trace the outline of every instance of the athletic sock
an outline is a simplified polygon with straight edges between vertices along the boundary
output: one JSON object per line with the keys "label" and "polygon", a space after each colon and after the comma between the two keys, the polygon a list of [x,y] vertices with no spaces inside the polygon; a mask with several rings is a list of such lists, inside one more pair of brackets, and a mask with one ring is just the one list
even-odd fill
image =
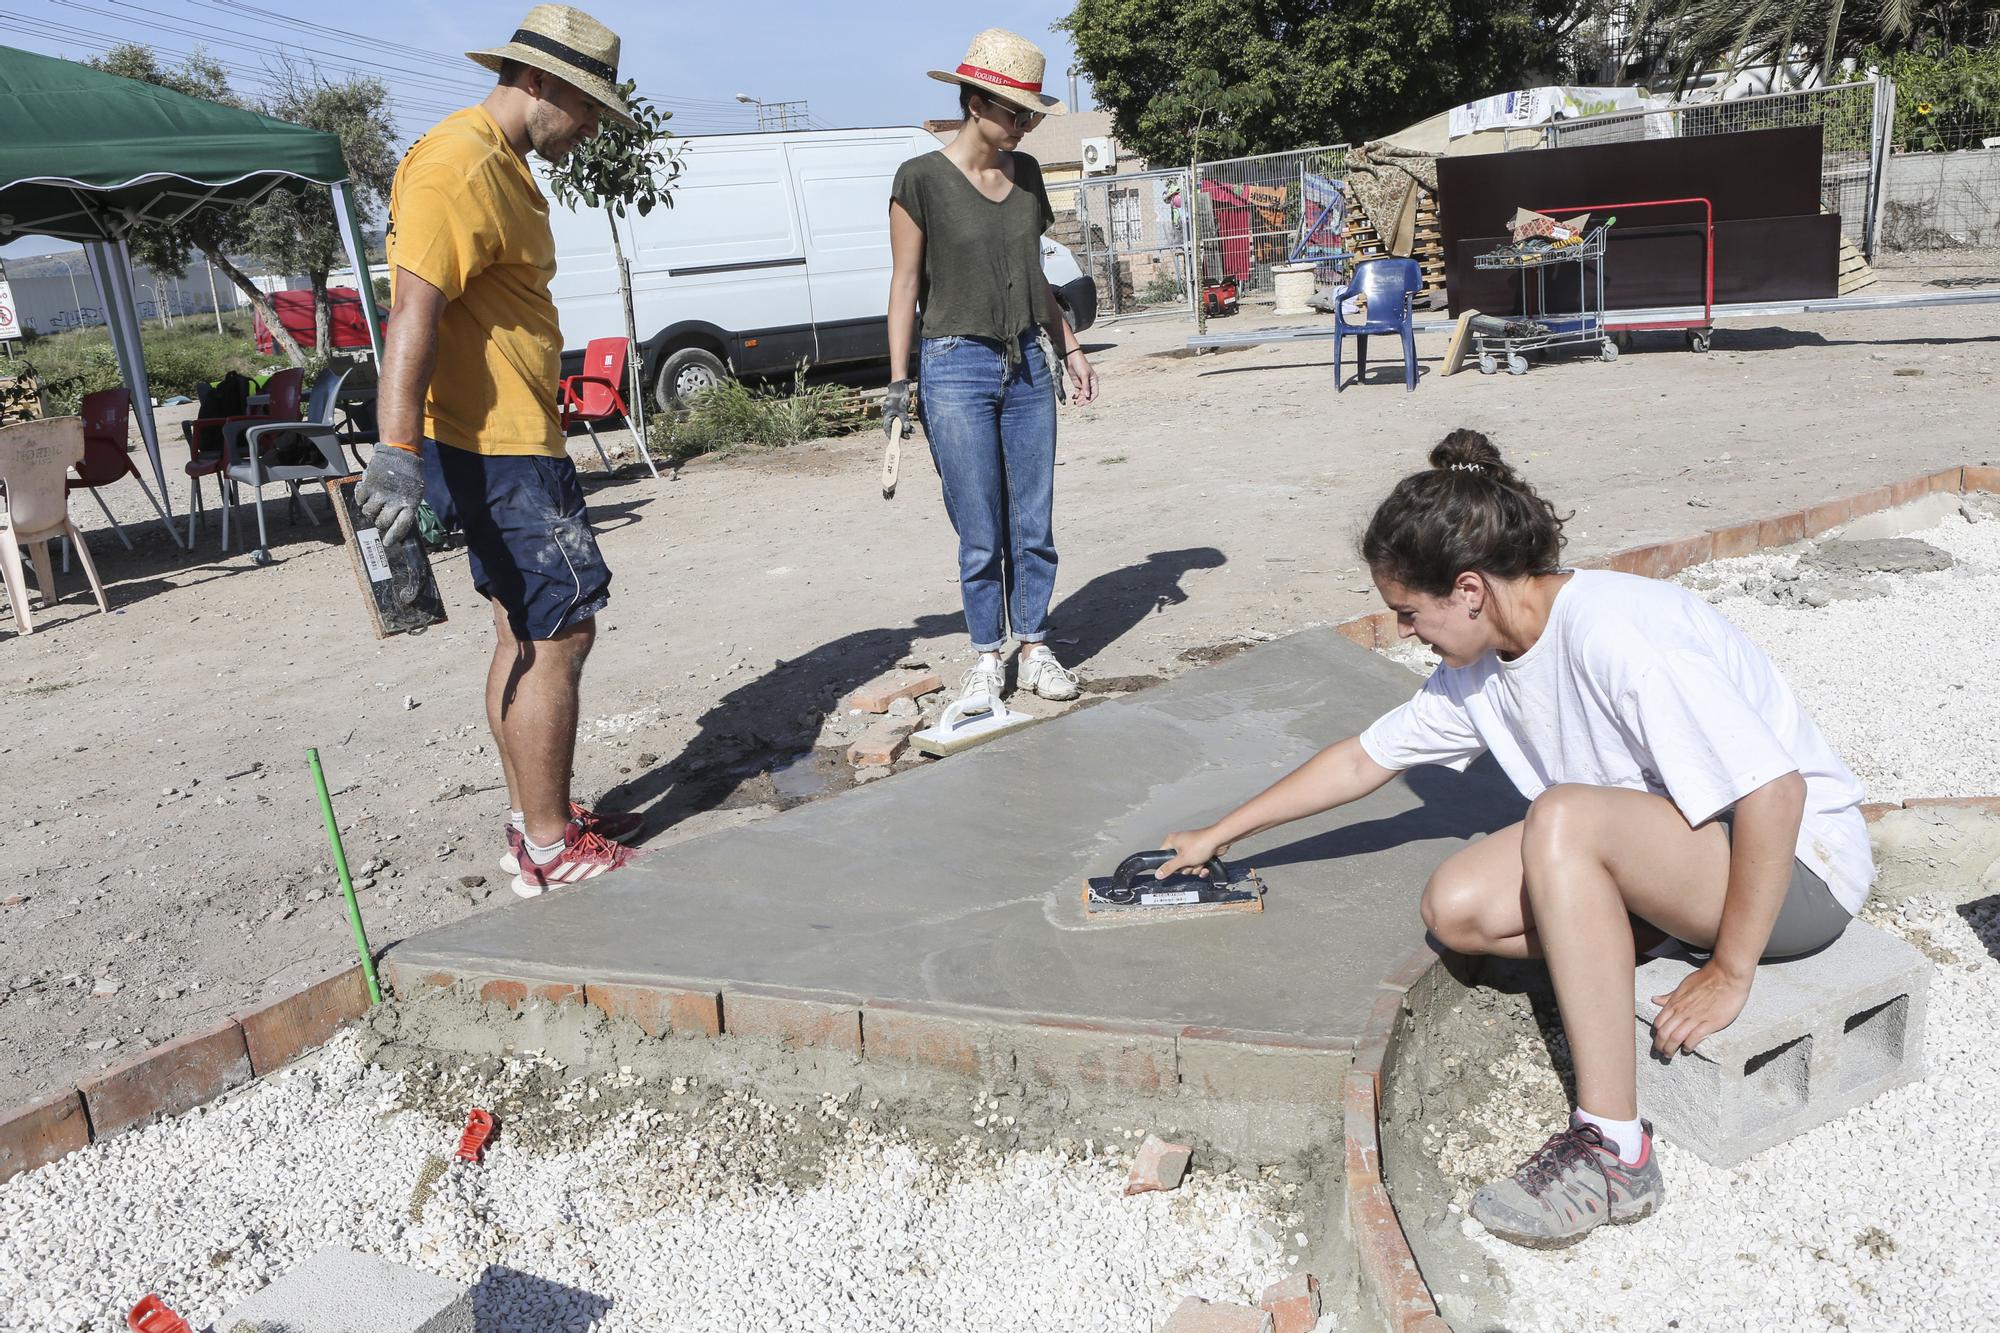
{"label": "athletic sock", "polygon": [[536,865],[547,865],[554,861],[564,848],[565,843],[562,839],[550,846],[540,846],[524,835],[523,839],[525,848]]}
{"label": "athletic sock", "polygon": [[509,822],[515,831],[525,835],[525,816],[523,811],[518,809],[510,812]]}
{"label": "athletic sock", "polygon": [[1641,1119],[1616,1120],[1594,1115],[1580,1108],[1573,1112],[1572,1125],[1587,1124],[1596,1127],[1624,1165],[1635,1165],[1643,1154],[1645,1137]]}

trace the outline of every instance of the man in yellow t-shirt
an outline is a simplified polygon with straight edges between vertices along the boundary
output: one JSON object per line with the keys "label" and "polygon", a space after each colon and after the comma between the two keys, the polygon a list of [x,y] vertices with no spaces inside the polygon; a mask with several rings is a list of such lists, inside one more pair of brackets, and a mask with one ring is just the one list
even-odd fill
{"label": "man in yellow t-shirt", "polygon": [[547,205],[527,161],[530,150],[554,164],[598,131],[602,115],[637,128],[617,87],[618,36],[577,9],[548,3],[532,9],[507,45],[467,56],[498,74],[498,84],[480,105],[453,113],[416,142],[398,169],[391,196],[388,253],[394,296],[379,378],[377,419],[382,436],[356,489],[363,510],[393,543],[407,534],[428,486],[442,490],[466,535],[473,585],[492,602],[498,639],[486,682],[486,709],[512,802],[503,861],[521,897],[587,879],[626,863],[638,815],[598,815],[570,799],[581,674],[611,580],[589,524],[575,468],[566,453],[556,400],[562,339],[549,286],[556,265]]}

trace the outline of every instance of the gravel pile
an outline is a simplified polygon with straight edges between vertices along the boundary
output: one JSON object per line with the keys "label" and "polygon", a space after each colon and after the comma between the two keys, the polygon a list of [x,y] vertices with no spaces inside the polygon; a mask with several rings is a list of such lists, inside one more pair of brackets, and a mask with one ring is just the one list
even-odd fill
{"label": "gravel pile", "polygon": [[[1869,909],[1868,918],[1920,946],[1935,962],[1926,1035],[1927,1076],[1730,1170],[1715,1168],[1665,1142],[1656,1145],[1668,1190],[1664,1211],[1633,1227],[1600,1227],[1570,1250],[1538,1253],[1494,1240],[1468,1219],[1461,1225],[1503,1272],[1513,1288],[1513,1327],[1555,1331],[1614,1329],[1752,1330],[1845,1328],[1873,1333],[1984,1325],[2000,1307],[2000,1237],[1990,1223],[2000,1188],[2000,1156],[1988,1151],[2000,1081],[1990,1028],[2000,1002],[2000,895],[1962,907],[1927,899]],[[1509,1154],[1517,1165],[1553,1126],[1518,1116]],[[1483,1124],[1506,1123],[1505,1115],[1484,1115]]]}
{"label": "gravel pile", "polygon": [[[1125,1330],[1151,1328],[1185,1295],[1248,1301],[1300,1261],[1285,1251],[1300,1222],[1287,1208],[1296,1188],[1197,1173],[1174,1194],[1121,1195],[1134,1140],[998,1153],[967,1139],[949,1147],[911,1140],[869,1122],[869,1109],[833,1100],[794,1113],[683,1081],[652,1088],[625,1074],[572,1082],[546,1062],[525,1058],[474,1070],[389,1072],[365,1062],[353,1036],[340,1037],[315,1059],[184,1118],[105,1141],[0,1187],[0,1328],[45,1333],[122,1328],[124,1312],[146,1291],[158,1291],[198,1328],[327,1244],[369,1251],[473,1286],[481,1333],[563,1330],[978,1330]],[[450,1160],[469,1105],[495,1109],[503,1129],[479,1167]],[[968,1132],[985,1108],[966,1108]]]}

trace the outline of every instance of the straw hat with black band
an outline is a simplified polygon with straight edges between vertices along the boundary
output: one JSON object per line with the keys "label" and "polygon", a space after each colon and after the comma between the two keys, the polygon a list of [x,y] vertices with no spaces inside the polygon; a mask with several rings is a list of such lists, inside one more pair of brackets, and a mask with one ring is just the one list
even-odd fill
{"label": "straw hat with black band", "polygon": [[1043,52],[1026,38],[998,28],[985,30],[973,38],[965,57],[954,71],[929,70],[928,77],[943,82],[960,84],[1012,106],[1045,114],[1066,114],[1065,103],[1042,92],[1046,61]]}
{"label": "straw hat with black band", "polygon": [[493,49],[467,52],[467,58],[497,73],[508,60],[557,76],[600,105],[606,114],[630,130],[640,128],[618,90],[619,37],[591,16],[569,5],[543,4],[531,9],[507,44]]}

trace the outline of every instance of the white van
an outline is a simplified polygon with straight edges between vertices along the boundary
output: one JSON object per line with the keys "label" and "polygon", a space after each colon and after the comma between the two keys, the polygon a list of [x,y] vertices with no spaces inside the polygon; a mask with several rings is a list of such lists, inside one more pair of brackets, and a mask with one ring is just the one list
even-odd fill
{"label": "white van", "polygon": [[[685,164],[669,207],[619,220],[620,240],[631,266],[637,331],[643,349],[644,381],[663,408],[729,374],[746,377],[789,373],[801,362],[822,366],[887,358],[886,311],[891,262],[887,207],[893,176],[904,160],[938,149],[939,140],[919,127],[696,136],[681,141]],[[565,341],[565,373],[571,373],[592,338],[625,336],[608,216],[600,209],[563,207],[544,181],[558,260],[552,288]],[[1095,318],[1095,287],[1065,248],[1044,238],[1044,267],[1079,332]]]}

